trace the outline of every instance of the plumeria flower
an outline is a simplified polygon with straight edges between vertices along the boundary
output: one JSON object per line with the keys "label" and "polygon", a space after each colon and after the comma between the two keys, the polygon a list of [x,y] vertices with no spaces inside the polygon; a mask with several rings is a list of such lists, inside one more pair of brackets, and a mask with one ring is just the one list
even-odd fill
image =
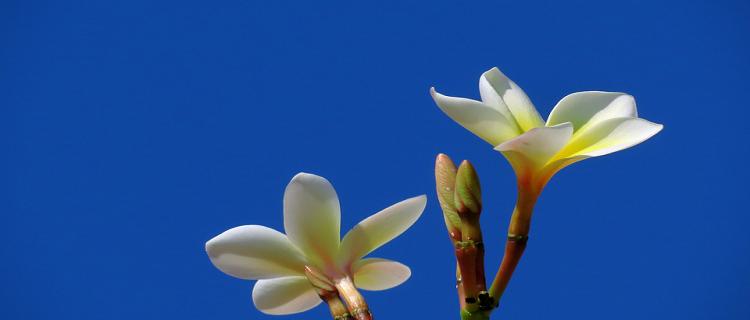
{"label": "plumeria flower", "polygon": [[318,280],[336,287],[354,284],[358,288],[369,290],[385,290],[399,285],[408,279],[411,273],[409,267],[397,262],[379,258],[362,258],[407,230],[420,216],[426,205],[426,197],[422,195],[399,202],[363,220],[340,239],[340,208],[338,196],[329,181],[322,177],[301,172],[293,178],[286,188],[283,201],[284,227],[286,234],[260,225],[248,225],[232,228],[217,236],[206,243],[206,250],[213,264],[223,272],[241,279],[258,280],[253,289],[252,298],[255,305],[261,312],[277,315],[299,313],[315,307],[322,301],[308,277],[312,269]]}
{"label": "plumeria flower", "polygon": [[483,73],[479,81],[480,101],[443,95],[431,88],[432,97],[443,112],[464,127],[489,143],[509,160],[519,180],[519,186],[538,193],[553,175],[561,169],[571,164],[587,158],[604,155],[628,148],[646,140],[660,131],[664,126],[638,118],[634,97],[623,93],[596,91],[591,91],[572,93],[558,102],[545,122],[523,90],[495,67]]}

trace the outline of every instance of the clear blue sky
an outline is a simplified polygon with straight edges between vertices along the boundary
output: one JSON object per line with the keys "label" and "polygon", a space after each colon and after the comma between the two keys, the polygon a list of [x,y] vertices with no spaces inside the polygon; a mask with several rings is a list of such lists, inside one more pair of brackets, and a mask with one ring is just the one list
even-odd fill
{"label": "clear blue sky", "polygon": [[[0,213],[0,319],[274,319],[255,310],[250,299],[252,283],[228,277],[211,265],[204,251],[204,241],[233,226],[256,223],[282,230],[282,189],[293,175],[302,170],[327,177],[337,189],[342,202],[344,228],[396,201],[425,192],[430,198],[424,215],[411,230],[379,251],[378,256],[399,260],[413,268],[413,278],[391,291],[365,293],[378,319],[456,319],[453,258],[434,191],[432,167],[437,152],[473,161],[482,178],[485,200],[485,227],[489,270],[497,267],[515,192],[513,172],[501,155],[440,112],[427,94],[433,84],[449,95],[478,97],[477,79],[484,70],[497,65],[527,92],[544,116],[564,94],[586,90],[624,91],[636,97],[641,117],[666,125],[656,137],[634,148],[573,165],[554,177],[538,204],[528,251],[497,315],[497,319],[750,319],[750,216],[747,208],[749,143],[750,5],[747,1],[588,1],[356,1],[335,3],[271,1],[8,1],[0,3],[0,139],[2,143]],[[310,312],[276,319],[326,319],[327,309],[320,307]]]}

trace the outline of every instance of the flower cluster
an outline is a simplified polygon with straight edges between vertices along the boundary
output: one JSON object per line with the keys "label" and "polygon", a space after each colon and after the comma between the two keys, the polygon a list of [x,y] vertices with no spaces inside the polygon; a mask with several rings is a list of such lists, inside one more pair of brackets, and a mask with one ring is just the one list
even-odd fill
{"label": "flower cluster", "polygon": [[[504,255],[495,277],[487,292],[483,260],[484,245],[477,245],[476,239],[466,239],[465,230],[472,230],[481,242],[481,228],[478,219],[470,220],[458,213],[464,201],[454,201],[461,195],[470,200],[481,199],[478,176],[464,174],[464,182],[460,185],[461,170],[456,171],[454,164],[446,155],[439,155],[436,162],[436,182],[438,195],[450,237],[456,248],[458,294],[461,307],[461,318],[467,320],[489,320],[490,313],[499,306],[499,302],[526,247],[533,209],[542,190],[553,175],[566,166],[584,159],[604,155],[628,148],[646,140],[660,131],[664,127],[638,117],[634,97],[623,93],[595,91],[573,93],[559,100],[545,122],[523,90],[495,67],[480,76],[479,85],[481,101],[444,95],[431,88],[431,95],[440,109],[458,123],[490,144],[508,160],[516,173],[518,189],[516,205],[510,219]],[[481,205],[471,211],[476,218],[481,211]],[[474,186],[461,193],[458,187],[462,185]],[[455,194],[450,193],[455,187]]]}
{"label": "flower cluster", "polygon": [[[526,247],[533,208],[541,191],[555,173],[572,163],[622,150],[643,142],[662,130],[663,126],[638,117],[634,97],[623,93],[596,91],[577,92],[564,97],[554,107],[545,121],[522,89],[495,67],[481,74],[479,84],[480,100],[446,96],[431,88],[431,95],[440,109],[459,124],[489,143],[509,161],[516,174],[519,194],[508,228],[508,236],[503,259],[491,286],[487,286],[484,263],[484,246],[480,222],[482,199],[478,176],[472,164],[464,160],[458,168],[447,155],[440,154],[435,163],[437,193],[457,262],[457,286],[462,320],[486,320],[497,305]],[[244,225],[227,230],[206,243],[206,250],[211,261],[221,271],[238,278],[257,281],[251,296],[256,307],[264,313],[278,315],[304,312],[326,301],[334,319],[372,320],[372,314],[358,290],[385,290],[399,285],[410,277],[411,270],[400,262],[367,256],[373,251],[403,233],[419,218],[426,206],[425,195],[401,201],[361,221],[340,238],[340,206],[338,196],[329,181],[316,175],[301,173],[293,178],[286,188],[283,201],[284,233],[259,225]]]}

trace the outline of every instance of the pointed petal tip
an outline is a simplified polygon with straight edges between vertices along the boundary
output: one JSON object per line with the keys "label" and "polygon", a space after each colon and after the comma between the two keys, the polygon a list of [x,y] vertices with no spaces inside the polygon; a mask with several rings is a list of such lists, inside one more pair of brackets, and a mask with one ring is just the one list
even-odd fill
{"label": "pointed petal tip", "polygon": [[438,108],[439,106],[442,110],[443,106],[440,105],[440,103],[437,103],[440,100],[445,99],[445,95],[442,94],[438,92],[434,86],[429,88],[430,95],[434,101],[438,104]]}
{"label": "pointed petal tip", "polygon": [[648,137],[650,138],[654,136],[660,132],[664,129],[664,125],[659,123],[655,123],[641,118],[638,118],[646,121],[650,123],[653,127],[653,131],[651,135]]}
{"label": "pointed petal tip", "polygon": [[[439,99],[444,99],[445,97],[444,95],[438,92],[434,86],[431,86],[429,90],[430,95],[435,102],[436,102],[436,104]],[[440,107],[442,110],[442,105],[441,107],[438,103],[438,107]]]}
{"label": "pointed petal tip", "polygon": [[214,258],[215,256],[215,250],[214,250],[217,236],[207,241],[204,246],[205,251],[209,258]]}
{"label": "pointed petal tip", "polygon": [[418,209],[420,212],[417,216],[418,218],[422,214],[426,206],[427,202],[427,196],[424,194],[416,196],[403,200],[401,203],[412,203],[416,205],[417,205]]}
{"label": "pointed petal tip", "polygon": [[303,181],[313,179],[326,179],[322,177],[311,173],[303,172],[299,172],[290,180],[293,181]]}
{"label": "pointed petal tip", "polygon": [[427,196],[424,194],[416,196],[407,199],[402,202],[413,202],[420,205],[422,208],[421,210],[423,211],[427,201]]}
{"label": "pointed petal tip", "polygon": [[591,157],[601,156],[626,149],[639,144],[651,138],[663,129],[663,125],[646,120],[646,119],[634,117],[623,117],[619,118],[615,118],[604,121],[587,131],[585,136],[581,136],[582,141],[578,143],[582,145],[574,155],[583,155]]}
{"label": "pointed petal tip", "polygon": [[421,203],[425,203],[426,205],[427,197],[425,194],[423,194],[412,198],[413,200],[414,198],[416,202],[417,201]]}
{"label": "pointed petal tip", "polygon": [[483,78],[484,77],[492,73],[498,73],[502,75],[504,75],[498,67],[494,66],[493,67],[482,73]]}
{"label": "pointed petal tip", "polygon": [[652,130],[650,134],[644,141],[654,136],[664,129],[664,125],[659,123],[657,123],[641,118],[635,118],[643,121],[647,123],[652,126]]}
{"label": "pointed petal tip", "polygon": [[437,91],[434,86],[429,89],[430,95],[435,102],[438,107],[442,110],[445,111],[443,104],[443,101],[446,97]]}

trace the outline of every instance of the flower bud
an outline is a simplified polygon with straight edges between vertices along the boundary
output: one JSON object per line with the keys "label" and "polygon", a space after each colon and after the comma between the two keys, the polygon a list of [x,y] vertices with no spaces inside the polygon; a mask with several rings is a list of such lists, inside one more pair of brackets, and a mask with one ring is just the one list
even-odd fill
{"label": "flower bud", "polygon": [[469,214],[478,216],[481,212],[482,207],[481,200],[481,189],[478,176],[475,170],[469,161],[464,160],[460,165],[457,171],[455,182],[454,204],[457,212],[460,215],[467,215]]}
{"label": "flower bud", "polygon": [[461,221],[458,215],[455,205],[454,198],[456,175],[456,167],[452,160],[446,155],[441,153],[437,157],[435,167],[436,188],[438,199],[442,209],[446,226],[452,239],[457,241],[461,241]]}

